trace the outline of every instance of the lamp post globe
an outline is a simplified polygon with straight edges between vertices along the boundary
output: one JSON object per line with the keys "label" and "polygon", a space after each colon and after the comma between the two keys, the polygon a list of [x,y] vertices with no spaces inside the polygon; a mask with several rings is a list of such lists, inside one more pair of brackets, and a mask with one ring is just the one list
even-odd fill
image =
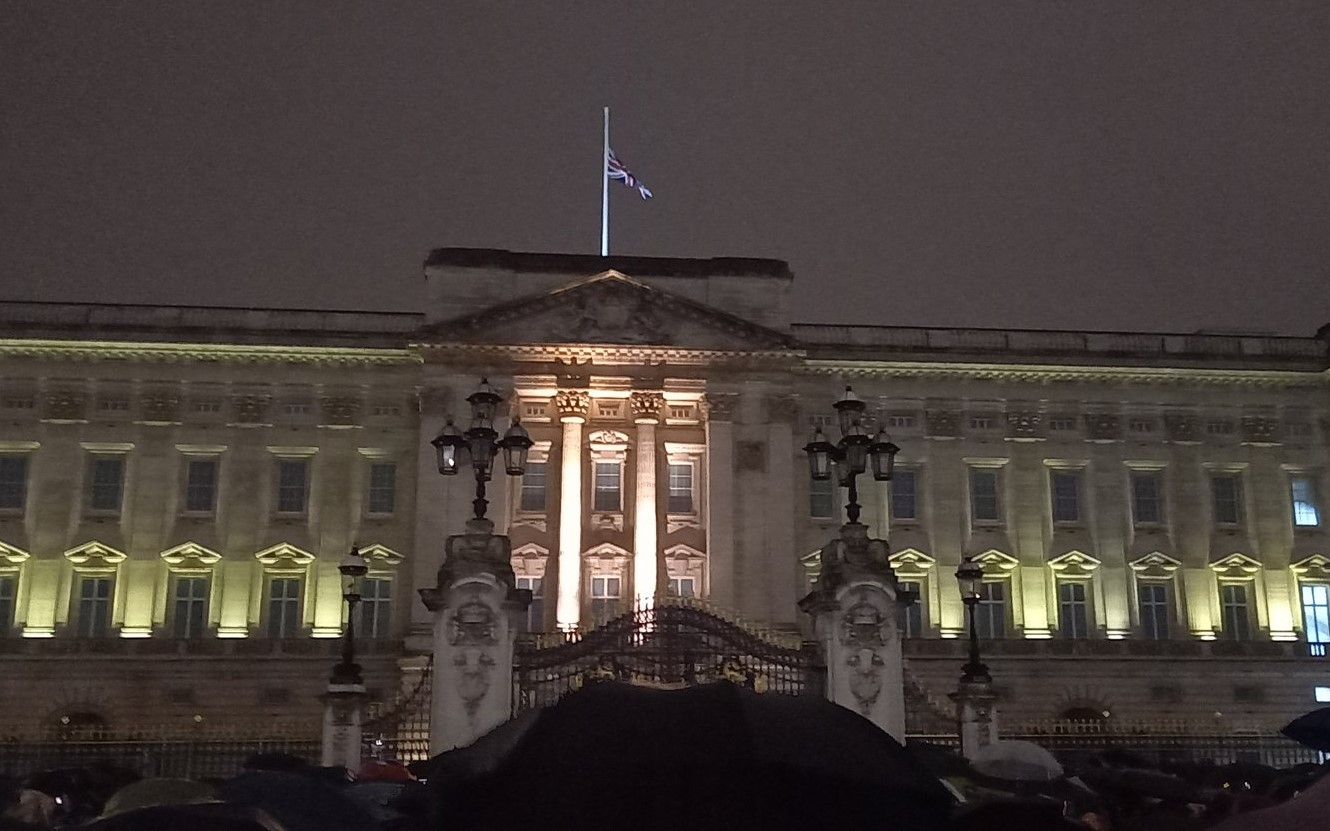
{"label": "lamp post globe", "polygon": [[477,388],[466,400],[471,409],[470,425],[465,432],[458,429],[450,416],[440,432],[431,442],[436,450],[439,473],[446,476],[457,475],[465,464],[470,466],[476,483],[475,497],[473,501],[474,519],[484,521],[488,506],[485,483],[491,480],[495,458],[501,452],[503,456],[504,472],[511,477],[524,475],[529,450],[534,442],[516,417],[501,438],[495,426],[499,405],[505,400],[486,378],[482,378]]}
{"label": "lamp post globe", "polygon": [[873,478],[879,482],[892,479],[896,455],[900,450],[880,428],[875,435],[870,434],[865,421],[866,403],[854,393],[852,386],[846,385],[843,397],[833,404],[841,437],[837,443],[830,442],[820,426],[816,427],[810,440],[803,449],[808,456],[810,478],[814,481],[824,481],[834,478],[838,486],[848,488],[846,513],[849,524],[857,524],[862,506],[858,502],[857,477],[871,468]]}

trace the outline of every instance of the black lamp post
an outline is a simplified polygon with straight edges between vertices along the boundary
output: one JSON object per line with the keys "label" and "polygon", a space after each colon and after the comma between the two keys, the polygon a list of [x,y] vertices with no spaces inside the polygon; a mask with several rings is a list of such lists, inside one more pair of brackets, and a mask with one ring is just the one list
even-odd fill
{"label": "black lamp post", "polygon": [[992,680],[987,667],[981,662],[976,624],[977,605],[980,599],[984,572],[982,566],[967,557],[958,567],[956,577],[960,586],[961,597],[967,609],[969,621],[969,661],[962,667],[962,682],[988,683]]}
{"label": "black lamp post", "polygon": [[331,680],[333,684],[344,685],[363,685],[362,667],[355,661],[355,625],[357,604],[361,601],[361,580],[368,571],[368,563],[356,547],[352,547],[339,564],[338,569],[343,578],[343,597],[348,606],[348,618],[343,637],[342,654],[341,660],[334,668]]}
{"label": "black lamp post", "polygon": [[505,472],[512,477],[524,475],[528,452],[533,443],[518,418],[514,418],[508,429],[500,439],[494,425],[497,406],[504,399],[483,377],[477,390],[465,400],[471,405],[471,424],[465,432],[459,431],[450,416],[440,434],[430,442],[436,448],[439,472],[443,475],[456,475],[468,458],[476,481],[476,494],[473,504],[476,519],[484,519],[488,504],[486,497],[485,483],[492,479],[492,469],[496,451],[503,451]]}
{"label": "black lamp post", "polygon": [[835,445],[828,441],[820,427],[815,429],[812,439],[803,449],[808,454],[810,475],[813,480],[824,481],[831,478],[834,467],[837,485],[848,488],[847,516],[850,523],[858,523],[861,507],[857,501],[858,495],[856,481],[858,475],[867,472],[870,462],[874,479],[878,481],[889,481],[893,475],[895,458],[899,449],[880,428],[876,436],[870,436],[863,424],[866,404],[854,394],[852,387],[847,385],[844,397],[835,403],[841,439]]}

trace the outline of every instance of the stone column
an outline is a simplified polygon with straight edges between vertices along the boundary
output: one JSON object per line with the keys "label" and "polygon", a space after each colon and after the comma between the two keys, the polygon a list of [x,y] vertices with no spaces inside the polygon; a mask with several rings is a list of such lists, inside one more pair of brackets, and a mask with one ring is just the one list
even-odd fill
{"label": "stone column", "polygon": [[433,670],[430,731],[430,755],[467,745],[510,718],[512,711],[514,644],[520,620],[531,600],[530,590],[517,590],[511,563],[511,543],[508,537],[493,535],[493,523],[486,519],[468,520],[465,533],[448,537],[436,587],[421,590],[422,599],[434,615]]}
{"label": "stone column", "polygon": [[562,425],[562,441],[556,623],[561,630],[568,631],[576,629],[580,623],[581,555],[581,539],[583,515],[582,496],[582,430],[589,408],[589,396],[584,392],[560,391],[556,396],[556,405]]}
{"label": "stone column", "polygon": [[957,722],[962,754],[966,759],[972,759],[981,749],[999,741],[996,704],[997,698],[991,679],[986,676],[971,677],[963,676],[959,683],[957,692],[948,695],[956,705]]}
{"label": "stone column", "polygon": [[724,607],[736,607],[737,589],[735,582],[734,541],[734,416],[738,401],[737,394],[708,392],[702,403],[706,421],[707,466],[706,472],[707,518],[708,594],[711,600]]}
{"label": "stone column", "polygon": [[827,666],[827,699],[860,713],[903,744],[905,737],[904,670],[898,621],[898,584],[888,561],[888,547],[884,540],[868,538],[866,525],[849,522],[841,527],[839,537],[829,542],[819,553],[821,570],[813,591],[798,603],[801,610],[814,617],[816,634]]}
{"label": "stone column", "polygon": [[341,766],[357,772],[362,764],[362,724],[368,694],[363,683],[340,683],[334,681],[329,684],[323,697],[324,709],[322,736],[321,766]]}
{"label": "stone column", "polygon": [[637,430],[635,493],[633,582],[635,603],[638,608],[645,608],[653,604],[658,584],[658,558],[656,428],[663,406],[663,397],[658,393],[643,393],[633,392],[630,402]]}

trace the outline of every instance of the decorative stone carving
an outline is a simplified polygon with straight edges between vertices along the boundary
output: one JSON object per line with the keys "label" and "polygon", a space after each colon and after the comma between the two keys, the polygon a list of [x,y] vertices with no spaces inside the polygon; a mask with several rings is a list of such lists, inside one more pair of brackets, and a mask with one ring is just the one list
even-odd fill
{"label": "decorative stone carving", "polygon": [[359,424],[362,407],[362,401],[358,397],[346,396],[321,398],[321,423],[330,426],[354,426]]}
{"label": "decorative stone carving", "polygon": [[940,409],[930,409],[925,411],[925,417],[928,435],[932,437],[954,438],[960,436],[960,422],[961,414],[958,410]]}
{"label": "decorative stone carving", "polygon": [[857,523],[848,523],[842,526],[839,536],[826,544],[819,552],[819,575],[814,587],[817,592],[833,592],[842,586],[867,579],[895,583],[895,577],[889,559],[890,554],[886,540],[867,538],[867,526]]}
{"label": "decorative stone carving", "polygon": [[798,406],[797,399],[791,395],[778,395],[768,397],[766,403],[770,422],[793,423],[798,422]]}
{"label": "decorative stone carving", "polygon": [[739,395],[731,393],[706,393],[701,402],[701,407],[706,418],[712,421],[727,422],[732,421],[739,402]]}
{"label": "decorative stone carving", "polygon": [[81,421],[86,419],[86,409],[87,403],[86,396],[82,393],[66,391],[57,391],[47,395],[45,403],[45,419],[55,421]]}
{"label": "decorative stone carving", "polygon": [[438,571],[438,590],[444,590],[460,581],[488,573],[510,591],[514,590],[516,582],[511,562],[511,540],[506,536],[497,536],[493,534],[494,525],[489,519],[473,519],[467,520],[465,533],[448,537],[445,544],[445,558]]}
{"label": "decorative stone carving", "polygon": [[1257,416],[1244,416],[1241,420],[1242,435],[1244,443],[1259,444],[1278,444],[1280,439],[1280,424],[1277,418]]}
{"label": "decorative stone carving", "polygon": [[585,292],[577,294],[567,313],[572,317],[571,333],[574,342],[664,345],[674,343],[662,316],[646,295],[637,292],[612,289],[591,295]]}
{"label": "decorative stone carving", "polygon": [[766,443],[759,441],[740,441],[735,443],[735,462],[738,470],[744,472],[764,472],[766,468]]}
{"label": "decorative stone carving", "polygon": [[469,721],[474,721],[483,700],[489,692],[494,679],[497,661],[494,654],[497,644],[500,613],[486,597],[482,597],[483,585],[473,584],[463,587],[461,601],[448,621],[447,640],[454,652],[452,663],[458,675],[456,694],[461,701]]}
{"label": "decorative stone carving", "polygon": [[1175,412],[1165,414],[1164,418],[1165,426],[1169,441],[1177,443],[1198,443],[1200,439],[1200,421],[1196,414]]}
{"label": "decorative stone carving", "polygon": [[997,711],[996,704],[998,697],[990,679],[975,679],[961,678],[957,691],[948,695],[957,706],[958,731],[961,741],[961,751],[964,758],[971,759],[983,748],[998,741]]}
{"label": "decorative stone carving", "polygon": [[1087,413],[1084,417],[1087,438],[1092,441],[1104,442],[1120,440],[1121,436],[1121,419],[1117,414],[1109,413]]}
{"label": "decorative stone carving", "polygon": [[559,390],[555,396],[555,406],[560,418],[578,418],[585,419],[589,413],[590,403],[590,398],[588,393],[584,391],[568,390]]}
{"label": "decorative stone carving", "polygon": [[1007,413],[1008,437],[1016,439],[1034,439],[1043,437],[1042,416],[1038,411],[1015,411]]}
{"label": "decorative stone carving", "polygon": [[839,637],[844,663],[849,670],[848,685],[859,713],[870,718],[882,695],[885,678],[886,659],[884,653],[893,636],[894,622],[886,613],[881,592],[865,587],[855,587],[843,602],[844,611],[841,617]]}
{"label": "decorative stone carving", "polygon": [[266,423],[266,415],[272,399],[265,395],[239,395],[232,398],[232,411],[235,424],[243,424],[256,425]]}
{"label": "decorative stone carving", "polygon": [[179,397],[171,393],[148,393],[142,396],[142,420],[147,423],[164,424],[174,423],[178,422]]}
{"label": "decorative stone carving", "polygon": [[633,392],[630,397],[629,403],[634,420],[640,422],[658,423],[661,419],[664,408],[664,399],[662,394],[658,392]]}

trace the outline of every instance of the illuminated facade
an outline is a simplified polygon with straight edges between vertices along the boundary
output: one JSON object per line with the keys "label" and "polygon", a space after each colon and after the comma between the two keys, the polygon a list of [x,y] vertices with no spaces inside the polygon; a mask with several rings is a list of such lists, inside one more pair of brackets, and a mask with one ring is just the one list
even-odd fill
{"label": "illuminated facade", "polygon": [[975,556],[988,574],[978,620],[1007,721],[1109,711],[1114,718],[1199,718],[1272,723],[1315,706],[1314,687],[1330,685],[1322,656],[1330,636],[1330,549],[1325,532],[1330,463],[1330,366],[1325,339],[804,325],[793,322],[788,269],[777,261],[604,258],[440,249],[426,262],[427,307],[420,315],[0,303],[0,627],[0,696],[31,705],[5,714],[0,732],[83,712],[117,724],[283,718],[314,723],[345,615],[336,563],[356,543],[372,563],[360,622],[369,685],[386,699],[413,677],[429,650],[430,615],[415,590],[433,585],[444,536],[460,532],[473,496],[468,477],[440,478],[428,443],[484,375],[503,392],[535,442],[524,479],[493,482],[490,515],[511,538],[518,585],[532,590],[531,630],[585,628],[653,595],[693,595],[755,621],[795,629],[817,551],[842,522],[839,493],[809,483],[801,446],[848,382],[901,447],[896,479],[863,493],[864,521],[890,543],[896,570],[922,597],[902,621],[918,707],[953,690],[962,659],[963,610],[953,574],[961,556]]}

